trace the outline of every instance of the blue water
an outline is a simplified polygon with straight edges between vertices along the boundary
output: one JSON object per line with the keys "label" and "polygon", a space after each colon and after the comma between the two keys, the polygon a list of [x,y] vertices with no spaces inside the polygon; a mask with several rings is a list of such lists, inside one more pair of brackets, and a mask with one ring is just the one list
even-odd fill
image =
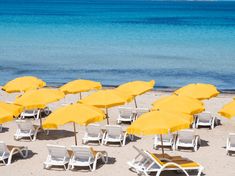
{"label": "blue water", "polygon": [[204,82],[214,84],[221,89],[235,89],[235,2],[168,2],[132,0],[127,1],[121,0],[91,0],[87,1],[71,0],[0,0],[0,85],[13,78],[24,75],[35,75],[45,80],[51,85],[58,85],[77,78],[90,79],[100,81],[105,85],[116,85],[124,82],[138,79],[143,80],[156,79],[156,87],[179,87],[191,82]]}

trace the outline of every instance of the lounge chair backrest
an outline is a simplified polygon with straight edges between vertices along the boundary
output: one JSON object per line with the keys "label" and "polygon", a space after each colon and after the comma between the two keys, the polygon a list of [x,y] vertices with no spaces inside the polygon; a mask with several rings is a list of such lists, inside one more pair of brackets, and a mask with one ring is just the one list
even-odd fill
{"label": "lounge chair backrest", "polygon": [[34,129],[32,122],[29,120],[16,120],[17,125],[20,130],[23,131],[29,131],[33,129]]}
{"label": "lounge chair backrest", "polygon": [[[167,134],[163,134],[162,137],[163,140],[167,140],[168,141],[172,139],[173,138],[173,134],[171,133]],[[160,141],[161,139],[160,135],[159,134],[157,137]]]}
{"label": "lounge chair backrest", "polygon": [[231,147],[235,147],[235,134],[230,134],[229,137],[229,139]]}
{"label": "lounge chair backrest", "polygon": [[65,146],[54,145],[50,145],[48,144],[47,146],[49,154],[50,155],[52,159],[60,160],[65,158],[68,157],[68,152]]}
{"label": "lounge chair backrest", "polygon": [[202,122],[208,122],[213,118],[211,114],[212,113],[206,112],[198,114],[199,121]]}
{"label": "lounge chair backrest", "polygon": [[33,110],[26,110],[23,112],[31,114],[36,113],[37,110],[35,109],[31,109]]}
{"label": "lounge chair backrest", "polygon": [[130,117],[133,113],[133,109],[131,108],[126,108],[122,107],[124,108],[119,108],[119,114],[123,117]]}
{"label": "lounge chair backrest", "polygon": [[148,163],[149,167],[151,164],[151,168],[152,167],[156,168],[154,169],[161,168],[163,164],[159,158],[158,158],[153,154],[147,151],[144,151],[148,157],[149,161],[149,162],[145,164],[147,165]]}
{"label": "lounge chair backrest", "polygon": [[117,125],[106,125],[107,134],[110,136],[119,136],[123,134],[123,131],[121,126]]}
{"label": "lounge chair backrest", "polygon": [[88,136],[93,136],[96,137],[100,132],[101,134],[101,126],[98,124],[91,124],[86,127],[86,132],[90,135]]}
{"label": "lounge chair backrest", "polygon": [[93,158],[94,158],[93,151],[92,153],[92,148],[87,146],[78,146],[72,145],[74,146],[71,146],[73,153],[74,157],[80,160],[87,161],[88,161]]}
{"label": "lounge chair backrest", "polygon": [[4,153],[8,153],[9,154],[10,153],[5,143],[6,142],[0,141],[0,155],[1,157]]}
{"label": "lounge chair backrest", "polygon": [[189,143],[192,142],[193,138],[194,140],[195,135],[193,130],[183,130],[178,132],[178,137],[180,141],[188,143],[189,141]]}

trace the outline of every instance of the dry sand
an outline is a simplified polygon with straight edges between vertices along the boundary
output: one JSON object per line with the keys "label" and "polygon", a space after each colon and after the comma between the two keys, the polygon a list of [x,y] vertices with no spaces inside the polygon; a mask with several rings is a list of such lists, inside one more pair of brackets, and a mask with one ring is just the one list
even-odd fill
{"label": "dry sand", "polygon": [[[43,163],[46,159],[47,155],[47,151],[46,144],[52,144],[63,145],[69,148],[70,146],[74,144],[73,129],[72,124],[61,126],[59,130],[51,132],[48,137],[44,133],[40,133],[37,140],[33,142],[27,141],[28,140],[15,141],[13,137],[16,130],[16,126],[14,122],[11,122],[3,124],[4,130],[0,135],[0,140],[5,142],[10,145],[21,145],[28,146],[30,151],[28,159],[22,159],[19,157],[14,157],[13,163],[11,165],[7,166],[0,165],[0,175],[7,175],[11,176],[20,175],[25,176],[34,175],[45,176],[54,175],[58,176],[67,175],[94,175],[99,176],[110,175],[114,176],[127,175],[138,175],[130,171],[126,162],[134,158],[137,153],[132,147],[133,145],[150,151],[159,153],[162,151],[153,149],[153,136],[143,137],[135,141],[128,141],[126,146],[122,147],[115,146],[91,145],[98,150],[106,150],[109,155],[109,163],[104,165],[99,164],[97,170],[93,172],[87,170],[65,171],[61,168],[53,168],[50,170],[43,169]],[[166,150],[166,153],[174,155],[179,155],[187,157],[200,163],[205,168],[202,175],[211,176],[235,176],[235,156],[228,156],[225,151],[226,139],[229,132],[235,132],[235,119],[229,120],[219,116],[217,112],[223,105],[232,100],[235,95],[229,94],[222,94],[217,97],[205,102],[206,106],[206,110],[210,111],[216,115],[221,121],[221,125],[214,128],[216,129],[210,130],[205,128],[195,129],[196,133],[202,138],[202,145],[197,152],[187,151],[172,151]],[[168,95],[171,93],[152,91],[137,98],[137,100],[139,107],[150,107],[152,102],[161,96]],[[74,102],[78,99],[78,95],[70,95],[64,100],[51,104],[49,107],[53,110],[61,106],[62,103],[67,102]],[[118,115],[117,108],[112,108],[110,111],[110,117],[111,124],[116,124],[116,120]],[[1,100],[8,101],[14,100],[15,95],[8,95],[1,91]],[[80,126],[77,126],[78,130],[78,141],[82,146],[81,139],[84,134],[84,127]],[[176,174],[172,172],[165,172],[163,175],[167,176],[182,175],[184,174]],[[123,125],[124,130],[128,125]],[[127,106],[134,106],[132,103]],[[105,121],[101,123],[105,126]]]}

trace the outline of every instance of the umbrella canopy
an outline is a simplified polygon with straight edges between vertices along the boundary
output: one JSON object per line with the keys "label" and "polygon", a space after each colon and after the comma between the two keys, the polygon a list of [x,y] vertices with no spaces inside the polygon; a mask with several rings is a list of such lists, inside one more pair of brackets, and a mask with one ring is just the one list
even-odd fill
{"label": "umbrella canopy", "polygon": [[127,95],[121,92],[119,92],[115,90],[101,90],[96,92],[78,101],[84,104],[91,105],[92,105],[99,108],[107,108],[105,109],[112,107],[125,104],[127,102],[131,101],[133,97],[131,95]]}
{"label": "umbrella canopy", "polygon": [[153,89],[154,85],[155,85],[155,81],[153,80],[152,80],[148,82],[142,81],[136,81],[125,83],[117,87],[116,90],[123,92],[127,94],[130,94],[132,96],[137,96],[145,93]]}
{"label": "umbrella canopy", "polygon": [[164,149],[163,145],[162,134],[166,134],[178,131],[184,129],[189,128],[193,120],[193,116],[191,115],[186,114],[182,113],[178,113],[174,112],[174,113],[163,111],[151,111],[153,112],[149,112],[142,115],[127,128],[127,133],[134,135],[153,135],[160,134],[161,138],[162,148],[163,157],[164,155]]}
{"label": "umbrella canopy", "polygon": [[235,100],[233,100],[233,101],[225,105],[218,113],[225,117],[230,119],[231,118],[235,116]]}
{"label": "umbrella canopy", "polygon": [[152,111],[142,115],[127,128],[127,133],[135,135],[151,135],[162,134],[166,134],[178,131],[184,129],[189,128],[193,120],[193,116],[191,115],[186,114],[182,113],[175,113],[164,111]]}
{"label": "umbrella canopy", "polygon": [[220,93],[215,86],[210,84],[205,84],[198,83],[194,84],[189,84],[175,91],[175,94],[180,95],[186,96],[201,100],[208,99],[209,99],[216,96]]}
{"label": "umbrella canopy", "polygon": [[58,109],[48,116],[44,123],[43,124],[43,128],[49,129],[52,128],[58,128],[59,125],[63,125],[67,123],[73,123],[74,129],[75,144],[77,145],[76,129],[75,124],[75,123],[81,125],[88,125],[89,123],[93,123],[101,121],[105,118],[105,114],[99,109],[92,106],[80,104],[73,104]]}
{"label": "umbrella canopy", "polygon": [[1,89],[9,93],[18,92],[23,92],[34,89],[41,88],[47,85],[46,84],[46,83],[40,79],[36,77],[30,76],[23,76],[25,77],[20,77],[12,80],[5,84]]}
{"label": "umbrella canopy", "polygon": [[1,108],[8,112],[12,114],[12,116],[17,117],[18,117],[23,110],[23,107],[18,105],[12,104],[10,103],[0,102],[0,108]]}
{"label": "umbrella canopy", "polygon": [[162,110],[174,112],[179,112],[193,115],[194,114],[199,113],[205,110],[204,106],[202,102],[196,99],[189,97],[184,96],[170,95],[172,96],[167,96],[160,99],[154,102],[152,110]]}
{"label": "umbrella canopy", "polygon": [[125,94],[129,96],[133,96],[134,98],[135,107],[137,108],[136,96],[143,94],[153,89],[154,85],[155,85],[155,81],[153,80],[152,80],[148,82],[142,81],[134,81],[122,84],[123,85],[118,86],[115,90],[116,90]]}
{"label": "umbrella canopy", "polygon": [[9,112],[2,108],[0,108],[0,124],[13,120],[13,115]]}
{"label": "umbrella canopy", "polygon": [[42,109],[46,107],[47,105],[48,104],[57,101],[61,99],[65,96],[63,92],[59,90],[55,89],[44,88],[42,89],[32,90],[28,91],[21,96],[17,98],[14,104],[19,105],[24,107],[24,109]]}
{"label": "umbrella canopy", "polygon": [[74,94],[82,92],[84,92],[96,89],[101,89],[102,87],[101,83],[89,80],[75,80],[70,82],[69,82],[66,84],[60,87],[59,89],[65,93],[66,94]]}
{"label": "umbrella canopy", "polygon": [[105,116],[104,112],[101,110],[95,107],[88,105],[81,104],[77,103],[78,104],[74,104],[62,107],[56,110],[47,117],[43,124],[43,128],[48,128],[46,129],[54,128],[58,128],[58,126],[63,125],[67,123],[73,122],[80,125],[88,125],[89,123],[93,123],[98,122],[104,120]]}
{"label": "umbrella canopy", "polygon": [[22,112],[23,108],[20,106],[16,105],[3,102],[0,102],[0,124],[10,121],[12,121],[14,117],[16,117]]}

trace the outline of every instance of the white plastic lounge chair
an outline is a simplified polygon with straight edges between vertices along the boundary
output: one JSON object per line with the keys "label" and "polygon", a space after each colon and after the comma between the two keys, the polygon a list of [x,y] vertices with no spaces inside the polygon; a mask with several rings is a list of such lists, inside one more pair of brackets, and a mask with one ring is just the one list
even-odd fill
{"label": "white plastic lounge chair", "polygon": [[8,165],[12,163],[11,162],[13,155],[18,154],[18,153],[24,158],[26,158],[28,155],[28,148],[23,146],[15,146],[7,145],[2,141],[0,141],[0,161],[2,161],[4,165]]}
{"label": "white plastic lounge chair", "polygon": [[117,110],[119,110],[119,115],[117,121],[118,124],[121,124],[123,122],[133,122],[135,119],[136,114],[134,113],[133,112],[133,108],[127,107],[121,107]]}
{"label": "white plastic lounge chair", "polygon": [[230,133],[227,139],[227,143],[226,148],[227,154],[230,155],[233,153],[235,153],[235,133]]}
{"label": "white plastic lounge chair", "polygon": [[106,144],[105,145],[109,142],[120,143],[120,146],[124,146],[126,141],[126,136],[127,134],[123,132],[122,127],[119,125],[106,125],[106,130],[103,136],[102,144]]}
{"label": "white plastic lounge chair", "polygon": [[69,158],[70,160],[69,154],[65,146],[53,145],[49,145],[49,144],[47,145],[48,151],[48,155],[46,161],[44,163],[44,168],[47,169],[48,169],[53,166],[63,166],[66,171],[66,164],[70,163],[69,162]]}
{"label": "white plastic lounge chair", "polygon": [[187,176],[189,176],[189,171],[194,170],[198,171],[197,176],[200,176],[202,172],[203,168],[201,165],[188,159],[177,156],[178,157],[166,156],[166,158],[162,158],[158,157],[158,155],[153,154],[146,151],[144,151],[145,155],[144,154],[145,160],[145,162],[137,167],[136,166],[135,170],[139,175],[143,174],[147,176],[153,172],[156,173],[156,176],[160,176],[160,175],[163,171],[170,170],[177,171],[181,171]]}
{"label": "white plastic lounge chair", "polygon": [[166,134],[162,135],[162,143],[161,141],[161,139],[160,135],[155,136],[154,139],[154,146],[153,146],[156,150],[157,148],[162,146],[162,144],[163,141],[163,147],[170,147],[172,151],[174,149],[174,145],[175,141],[174,139],[175,139],[173,134],[169,133],[171,134]]}
{"label": "white plastic lounge chair", "polygon": [[99,142],[99,144],[101,143],[103,134],[101,128],[102,127],[98,124],[88,124],[90,125],[86,126],[85,131],[86,129],[85,134],[83,138],[83,143],[85,144],[89,142],[90,141],[95,141]]}
{"label": "white plastic lounge chair", "polygon": [[177,151],[180,148],[178,147],[187,148],[191,148],[194,150],[192,151],[197,151],[200,144],[200,139],[198,135],[195,135],[194,131],[189,129],[190,130],[183,130],[179,131],[177,137],[175,146]]}
{"label": "white plastic lounge chair", "polygon": [[29,120],[16,120],[17,127],[18,127],[16,132],[14,136],[15,138],[15,140],[19,140],[19,139],[27,137],[30,138],[31,141],[35,141],[36,139],[37,134],[40,127],[36,125],[33,125],[31,121]]}
{"label": "white plastic lounge chair", "polygon": [[25,110],[25,111],[21,113],[20,118],[20,119],[24,119],[26,117],[34,117],[35,120],[38,120],[39,119],[40,111],[41,110],[35,109],[31,110]]}
{"label": "white plastic lounge chair", "polygon": [[[90,171],[92,171],[96,170],[97,161],[100,159],[102,159],[103,162],[106,163],[108,162],[108,155],[106,151],[94,151],[92,147],[84,146],[71,146],[72,150],[72,156],[69,162],[69,164],[68,168],[70,169],[74,169],[75,166],[82,167],[86,167],[87,165],[90,169]],[[93,164],[93,168],[92,166]]]}
{"label": "white plastic lounge chair", "polygon": [[212,129],[215,127],[216,119],[210,112],[205,112],[198,114],[196,118],[196,122],[195,124],[197,129],[199,126],[206,126],[211,128]]}

